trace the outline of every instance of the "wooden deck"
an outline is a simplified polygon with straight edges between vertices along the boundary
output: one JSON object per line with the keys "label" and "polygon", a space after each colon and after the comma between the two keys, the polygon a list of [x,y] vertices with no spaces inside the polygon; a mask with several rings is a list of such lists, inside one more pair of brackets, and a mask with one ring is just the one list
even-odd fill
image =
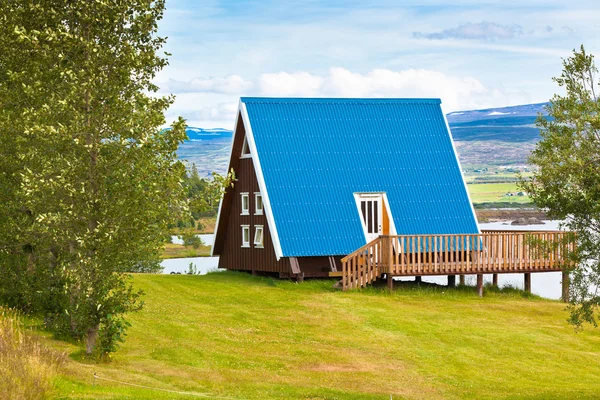
{"label": "wooden deck", "polygon": [[536,232],[498,231],[485,231],[480,234],[466,235],[424,235],[402,236],[381,236],[350,254],[342,259],[342,288],[346,290],[363,287],[386,275],[391,285],[391,277],[434,275],[460,275],[475,274],[479,276],[486,274],[544,272],[561,271],[566,266],[568,255],[575,248],[570,234],[558,231]]}

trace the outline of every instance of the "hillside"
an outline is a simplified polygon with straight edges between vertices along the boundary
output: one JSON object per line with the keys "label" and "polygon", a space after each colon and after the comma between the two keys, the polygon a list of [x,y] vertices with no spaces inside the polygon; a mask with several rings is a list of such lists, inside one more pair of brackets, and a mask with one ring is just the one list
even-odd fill
{"label": "hillside", "polygon": [[539,139],[539,130],[535,125],[535,121],[539,113],[545,114],[544,107],[547,103],[470,111],[454,112],[447,115],[448,122],[456,145],[463,168],[490,167],[502,165],[521,165],[526,164],[527,158]]}
{"label": "hillside", "polygon": [[[145,291],[145,309],[130,316],[132,324],[126,342],[111,362],[97,365],[78,362],[78,354],[72,355],[58,383],[57,398],[143,399],[166,398],[172,399],[200,397],[230,399],[390,399],[437,399],[525,398],[530,399],[597,398],[600,393],[600,331],[591,328],[577,334],[566,322],[567,314],[562,303],[524,296],[516,291],[493,292],[488,290],[483,298],[477,297],[473,288],[417,287],[412,284],[401,285],[393,294],[378,288],[345,293],[332,289],[332,281],[307,281],[302,284],[227,272],[203,276],[135,275],[135,285]],[[48,339],[53,346],[73,351],[77,347]],[[159,388],[168,392],[148,389],[142,387]]]}
{"label": "hillside", "polygon": [[196,165],[201,176],[208,176],[213,171],[224,173],[227,168],[232,136],[232,131],[224,129],[206,129],[191,127],[187,127],[186,131],[189,139],[180,146],[177,152],[179,158]]}
{"label": "hillside", "polygon": [[[480,110],[454,112],[447,115],[448,122],[464,169],[480,168],[486,166],[525,164],[528,155],[539,138],[539,132],[534,124],[538,113],[543,113],[545,103]],[[181,145],[178,151],[179,157],[197,165],[201,175],[209,175],[213,170],[222,173],[226,171],[231,142],[232,131],[224,129],[207,129],[188,127],[187,131],[190,140]]]}

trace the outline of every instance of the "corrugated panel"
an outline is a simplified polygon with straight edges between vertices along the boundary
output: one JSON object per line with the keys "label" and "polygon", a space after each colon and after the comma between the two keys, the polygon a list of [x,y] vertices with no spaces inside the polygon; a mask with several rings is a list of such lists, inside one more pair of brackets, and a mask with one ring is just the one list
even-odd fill
{"label": "corrugated panel", "polygon": [[354,192],[386,192],[398,234],[447,234],[474,233],[478,230],[438,99],[313,99],[241,98],[247,109],[284,256],[346,255],[366,243],[354,197]]}

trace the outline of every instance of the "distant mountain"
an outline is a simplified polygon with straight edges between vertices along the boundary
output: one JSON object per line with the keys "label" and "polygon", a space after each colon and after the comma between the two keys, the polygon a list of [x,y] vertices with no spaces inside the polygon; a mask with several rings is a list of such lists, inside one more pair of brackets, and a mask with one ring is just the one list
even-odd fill
{"label": "distant mountain", "polygon": [[232,137],[232,131],[230,130],[219,128],[208,129],[192,127],[186,127],[186,132],[190,141],[209,141],[225,139],[230,140]]}
{"label": "distant mountain", "polygon": [[[452,112],[448,114],[447,118],[461,161],[463,168],[485,165],[498,165],[525,164],[527,157],[539,139],[539,130],[534,126],[538,113],[545,114],[544,106],[548,103],[533,104],[498,108]],[[193,127],[187,127],[186,131],[190,140],[182,144],[178,150],[178,157],[187,161],[190,165],[195,163],[201,175],[208,175],[213,171],[224,173],[227,167],[232,135],[232,131],[220,128],[208,129]]]}
{"label": "distant mountain", "polygon": [[535,146],[540,137],[539,130],[535,125],[538,114],[546,115],[545,109],[546,103],[534,104],[479,110],[452,112],[447,115],[448,123],[452,133],[463,168],[496,165],[526,164],[528,156]]}
{"label": "distant mountain", "polygon": [[208,129],[193,127],[187,127],[186,132],[188,136],[188,140],[181,144],[177,152],[179,158],[186,161],[190,164],[195,164],[201,176],[208,176],[214,171],[222,174],[226,171],[231,143],[232,137],[232,131],[220,128]]}

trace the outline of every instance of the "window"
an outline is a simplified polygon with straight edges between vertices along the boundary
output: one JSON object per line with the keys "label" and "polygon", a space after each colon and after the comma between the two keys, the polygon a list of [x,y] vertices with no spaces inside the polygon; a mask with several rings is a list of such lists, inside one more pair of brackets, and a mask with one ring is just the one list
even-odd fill
{"label": "window", "polygon": [[264,246],[263,241],[264,243],[264,230],[262,225],[256,225],[255,227],[254,246],[257,248],[263,248]]}
{"label": "window", "polygon": [[246,192],[242,193],[241,194],[241,215],[249,215],[249,207],[250,209],[249,202],[249,194]]}
{"label": "window", "polygon": [[248,158],[251,156],[250,151],[246,137],[244,137],[244,141],[243,143],[242,150],[240,158]]}
{"label": "window", "polygon": [[263,206],[262,195],[259,193],[261,192],[255,192],[255,215],[263,215]]}
{"label": "window", "polygon": [[242,233],[242,243],[241,247],[246,248],[250,247],[250,229],[249,225],[241,225]]}

